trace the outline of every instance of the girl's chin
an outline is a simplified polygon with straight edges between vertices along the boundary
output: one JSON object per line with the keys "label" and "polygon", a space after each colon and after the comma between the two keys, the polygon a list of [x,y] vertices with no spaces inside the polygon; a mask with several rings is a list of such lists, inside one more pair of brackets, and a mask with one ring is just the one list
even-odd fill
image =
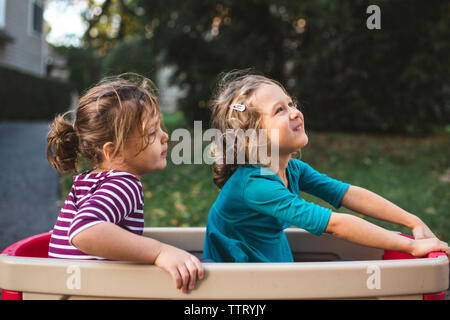
{"label": "girl's chin", "polygon": [[147,174],[150,173],[161,170],[165,169],[167,166],[167,161],[164,157],[164,159],[160,161],[157,165],[155,165],[148,169],[146,171]]}
{"label": "girl's chin", "polygon": [[304,147],[308,144],[308,140],[309,141],[307,136],[305,134],[304,137],[303,136],[301,140],[300,138],[297,144],[296,142],[296,150],[300,149]]}
{"label": "girl's chin", "polygon": [[301,148],[305,147],[308,143],[308,138],[306,138],[305,141],[300,147]]}
{"label": "girl's chin", "polygon": [[168,159],[164,158],[161,165],[161,169],[159,170],[165,169],[167,166],[167,160]]}

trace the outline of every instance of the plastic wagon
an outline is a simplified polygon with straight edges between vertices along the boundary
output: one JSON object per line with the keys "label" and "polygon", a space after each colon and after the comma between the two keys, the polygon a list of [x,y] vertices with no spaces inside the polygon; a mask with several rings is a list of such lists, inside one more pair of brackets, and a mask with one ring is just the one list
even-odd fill
{"label": "plastic wagon", "polygon": [[[154,266],[127,262],[66,260],[46,258],[50,233],[41,234],[20,241],[6,248],[0,256],[0,285],[3,299],[191,299],[246,299],[435,299],[444,299],[449,285],[449,260],[444,253],[431,253],[425,258],[417,258],[403,253],[376,249],[358,245],[324,234],[318,237],[296,228],[288,228],[286,232],[295,259],[295,263],[204,263],[205,279],[199,282],[196,290],[184,295],[176,289],[168,273]],[[144,235],[184,249],[196,255],[201,256],[206,228],[145,228]]]}

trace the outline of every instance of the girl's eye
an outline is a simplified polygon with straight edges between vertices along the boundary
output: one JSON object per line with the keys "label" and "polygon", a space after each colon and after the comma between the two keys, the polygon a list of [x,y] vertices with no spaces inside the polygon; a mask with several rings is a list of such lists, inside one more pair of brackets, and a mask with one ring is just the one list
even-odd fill
{"label": "girl's eye", "polygon": [[280,107],[276,109],[275,114],[279,113],[279,112],[283,111],[283,107]]}

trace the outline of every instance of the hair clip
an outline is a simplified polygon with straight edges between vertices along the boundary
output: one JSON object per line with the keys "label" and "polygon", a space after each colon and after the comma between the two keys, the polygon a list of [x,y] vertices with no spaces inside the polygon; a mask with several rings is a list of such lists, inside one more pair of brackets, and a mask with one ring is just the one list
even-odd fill
{"label": "hair clip", "polygon": [[233,104],[229,105],[229,108],[239,111],[241,111],[241,112],[245,110],[246,108],[246,106],[241,104]]}

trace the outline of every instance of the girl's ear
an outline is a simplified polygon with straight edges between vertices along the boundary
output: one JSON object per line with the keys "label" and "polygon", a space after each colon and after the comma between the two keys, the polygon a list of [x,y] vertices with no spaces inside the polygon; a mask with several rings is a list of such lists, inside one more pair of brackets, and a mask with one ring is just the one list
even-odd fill
{"label": "girl's ear", "polygon": [[102,150],[103,159],[109,162],[112,160],[113,156],[114,149],[114,145],[112,142],[108,142],[103,145]]}

